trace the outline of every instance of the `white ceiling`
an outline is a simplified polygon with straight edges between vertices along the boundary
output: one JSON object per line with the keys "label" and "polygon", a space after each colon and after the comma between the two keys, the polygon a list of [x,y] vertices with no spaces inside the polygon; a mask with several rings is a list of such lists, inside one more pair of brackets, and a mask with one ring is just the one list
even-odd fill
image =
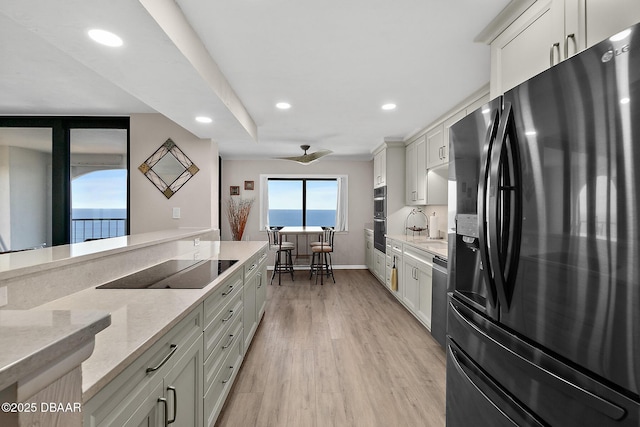
{"label": "white ceiling", "polygon": [[[312,152],[321,149],[333,150],[332,158],[371,159],[371,151],[386,138],[406,138],[432,121],[486,83],[489,78],[489,47],[472,40],[507,4],[510,0],[326,0],[313,2],[290,0],[245,0],[223,1],[201,0],[0,0],[0,114],[73,115],[121,115],[160,112],[197,136],[217,140],[222,158],[258,158],[299,155],[301,144],[310,144]],[[88,29],[97,27],[115,32],[125,40],[121,49],[97,45],[85,35]],[[198,115],[212,116],[212,124],[199,124],[193,119]],[[281,100],[292,103],[291,110],[277,110],[274,105]],[[395,111],[381,111],[381,105],[390,101],[399,105]]]}

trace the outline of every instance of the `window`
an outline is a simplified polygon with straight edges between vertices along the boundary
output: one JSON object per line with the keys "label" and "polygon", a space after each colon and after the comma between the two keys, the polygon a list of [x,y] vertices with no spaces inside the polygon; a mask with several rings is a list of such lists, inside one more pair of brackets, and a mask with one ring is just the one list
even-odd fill
{"label": "window", "polygon": [[268,222],[269,226],[322,226],[335,227],[337,203],[337,179],[284,179],[273,178],[268,180],[268,193],[269,197]]}
{"label": "window", "polygon": [[271,226],[320,226],[333,227],[339,231],[346,231],[346,188],[347,176],[341,176],[269,176],[263,175],[261,179],[261,229]]}

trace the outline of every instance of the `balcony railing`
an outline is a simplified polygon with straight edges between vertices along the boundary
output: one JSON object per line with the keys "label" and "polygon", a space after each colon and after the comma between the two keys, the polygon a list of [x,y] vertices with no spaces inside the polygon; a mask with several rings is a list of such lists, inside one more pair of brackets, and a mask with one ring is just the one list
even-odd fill
{"label": "balcony railing", "polygon": [[122,236],[126,235],[126,220],[123,218],[74,218],[71,225],[72,229],[71,243],[76,243],[90,240]]}

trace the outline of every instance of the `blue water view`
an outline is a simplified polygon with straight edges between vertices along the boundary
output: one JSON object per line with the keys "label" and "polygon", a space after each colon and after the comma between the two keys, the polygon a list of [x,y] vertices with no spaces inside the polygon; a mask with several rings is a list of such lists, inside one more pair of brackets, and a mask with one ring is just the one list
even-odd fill
{"label": "blue water view", "polygon": [[[302,225],[302,210],[276,209],[269,209],[269,219],[268,224],[271,226],[298,226]],[[336,210],[307,210],[307,218],[306,225],[311,226],[322,226],[335,227]]]}
{"label": "blue water view", "polygon": [[99,208],[95,209],[81,208],[73,208],[72,211],[72,219],[107,219],[105,218],[113,219],[126,219],[126,209],[103,209]]}

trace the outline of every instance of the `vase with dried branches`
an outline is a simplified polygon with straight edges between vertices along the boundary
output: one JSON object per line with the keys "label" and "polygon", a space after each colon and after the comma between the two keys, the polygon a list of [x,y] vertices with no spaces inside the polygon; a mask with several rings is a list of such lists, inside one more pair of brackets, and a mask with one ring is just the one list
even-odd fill
{"label": "vase with dried branches", "polygon": [[227,214],[232,235],[234,241],[241,241],[248,218],[254,199],[245,199],[232,197],[228,199],[227,208]]}

